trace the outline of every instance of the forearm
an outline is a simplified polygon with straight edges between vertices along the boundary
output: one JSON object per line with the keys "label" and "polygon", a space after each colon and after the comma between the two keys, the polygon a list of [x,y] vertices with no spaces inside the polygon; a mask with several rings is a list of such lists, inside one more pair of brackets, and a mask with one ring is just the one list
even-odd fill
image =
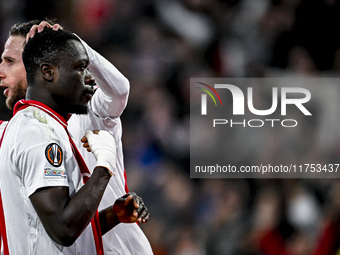
{"label": "forearm", "polygon": [[98,208],[98,207],[110,178],[110,175],[105,168],[101,167],[96,167],[93,172],[90,179],[86,183],[70,200],[66,206],[64,212],[65,217],[65,221],[80,234],[85,227],[90,223]]}
{"label": "forearm", "polygon": [[98,85],[107,96],[118,99],[119,98],[127,98],[129,91],[130,87],[128,79],[111,63],[101,55],[90,47],[87,43],[81,40],[81,41],[85,48],[87,52],[90,59],[90,64],[89,69],[91,73],[94,77]]}
{"label": "forearm", "polygon": [[106,234],[109,231],[113,228],[120,223],[120,222],[117,217],[113,210],[113,206],[111,206],[101,211],[99,214],[100,223],[102,235]]}

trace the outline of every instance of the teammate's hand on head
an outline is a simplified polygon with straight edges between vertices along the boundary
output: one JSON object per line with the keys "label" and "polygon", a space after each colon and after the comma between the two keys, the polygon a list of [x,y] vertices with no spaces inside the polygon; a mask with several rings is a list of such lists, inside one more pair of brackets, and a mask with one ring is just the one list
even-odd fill
{"label": "teammate's hand on head", "polygon": [[137,195],[137,194],[133,192],[129,192],[116,200],[114,205],[113,206],[113,210],[118,220],[119,221],[123,223],[135,223],[133,222],[146,223],[149,219],[150,215],[147,208],[144,204],[142,198]]}
{"label": "teammate's hand on head", "polygon": [[94,131],[86,131],[85,136],[80,140],[84,143],[83,145],[87,150],[92,152],[95,157],[97,161],[96,167],[98,166],[106,168],[112,176],[114,174],[116,167],[116,146],[115,141],[112,135],[108,131],[102,130],[96,130]]}
{"label": "teammate's hand on head", "polygon": [[26,44],[30,38],[34,37],[35,33],[37,32],[39,33],[44,30],[45,27],[51,28],[56,31],[63,28],[58,24],[53,25],[53,26],[46,21],[42,21],[39,25],[33,25],[31,28],[29,32],[26,36]]}

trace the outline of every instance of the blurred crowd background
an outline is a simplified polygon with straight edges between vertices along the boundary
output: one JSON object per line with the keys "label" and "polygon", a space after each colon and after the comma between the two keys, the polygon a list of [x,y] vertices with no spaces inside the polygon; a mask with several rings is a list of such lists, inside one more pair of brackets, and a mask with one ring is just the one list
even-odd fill
{"label": "blurred crowd background", "polygon": [[[340,68],[340,1],[334,0],[113,0],[0,0],[0,47],[1,53],[11,26],[15,23],[35,19],[54,18],[66,29],[76,33],[91,46],[112,62],[130,80],[131,92],[127,108],[122,116],[125,163],[129,188],[143,197],[152,217],[148,223],[141,226],[149,239],[156,255],[323,255],[340,254],[340,182],[336,179],[189,179],[190,152],[189,147],[190,128],[189,77],[283,77],[298,76],[339,78]],[[340,94],[340,86],[327,88],[329,99],[315,106],[317,114],[313,121],[304,124],[303,129],[297,129],[296,134],[303,143],[294,144],[294,137],[276,135],[268,139],[266,157],[273,161],[278,157],[300,158],[318,160],[324,163],[339,163],[340,150],[338,121],[330,128],[324,131],[319,123],[326,119],[330,121],[340,119],[337,100]],[[5,108],[4,98],[1,94],[0,101],[0,119],[9,119],[12,113]],[[250,165],[259,161],[248,151]],[[317,134],[321,131],[327,135],[327,141]]]}

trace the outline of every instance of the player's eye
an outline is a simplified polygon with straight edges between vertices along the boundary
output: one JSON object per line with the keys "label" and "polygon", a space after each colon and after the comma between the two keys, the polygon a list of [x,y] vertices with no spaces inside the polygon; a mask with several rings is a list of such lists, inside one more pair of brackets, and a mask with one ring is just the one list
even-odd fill
{"label": "player's eye", "polygon": [[4,61],[10,64],[13,64],[14,62],[14,60],[12,59],[7,58],[5,59],[4,60]]}
{"label": "player's eye", "polygon": [[81,66],[80,64],[80,69],[83,71],[87,69],[88,65],[87,67],[87,64],[82,64]]}

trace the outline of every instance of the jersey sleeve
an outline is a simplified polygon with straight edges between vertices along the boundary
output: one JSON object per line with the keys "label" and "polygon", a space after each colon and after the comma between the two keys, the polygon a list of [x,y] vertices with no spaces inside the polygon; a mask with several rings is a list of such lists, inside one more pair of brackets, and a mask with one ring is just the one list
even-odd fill
{"label": "jersey sleeve", "polygon": [[23,185],[26,189],[27,195],[29,196],[33,194],[37,189],[46,187],[63,186],[68,186],[67,173],[65,169],[64,163],[65,159],[64,150],[58,143],[50,141],[51,142],[43,142],[37,143],[33,146],[21,152],[18,156],[16,160],[17,168],[21,177]]}
{"label": "jersey sleeve", "polygon": [[90,61],[89,71],[93,75],[98,86],[99,87],[91,100],[91,107],[93,112],[100,117],[105,118],[110,117],[112,118],[119,117],[122,113],[126,106],[128,98],[130,86],[128,79],[111,63],[97,52],[91,48],[88,44],[80,39],[86,50],[88,54]]}

